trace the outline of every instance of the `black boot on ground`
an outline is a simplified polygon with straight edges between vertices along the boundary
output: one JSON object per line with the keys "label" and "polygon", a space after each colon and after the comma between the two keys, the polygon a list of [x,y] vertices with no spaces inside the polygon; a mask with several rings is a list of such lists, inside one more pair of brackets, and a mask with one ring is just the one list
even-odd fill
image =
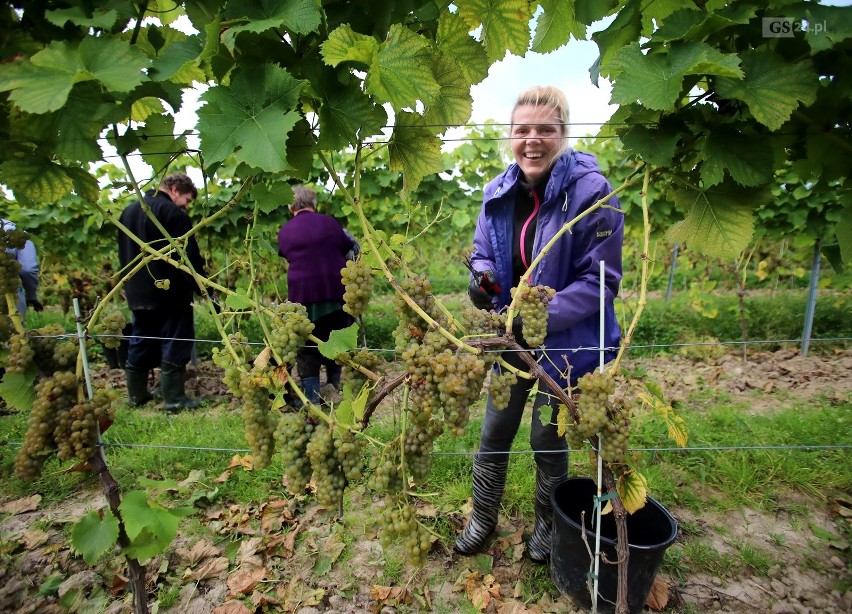
{"label": "black boot on ground", "polygon": [[128,405],[132,407],[137,407],[145,404],[154,398],[147,388],[149,371],[136,369],[128,366],[125,370],[128,396]]}
{"label": "black boot on ground", "polygon": [[454,548],[459,554],[470,555],[479,552],[494,533],[497,525],[500,506],[504,491],[508,466],[508,461],[501,461],[494,463],[482,462],[478,456],[474,459],[473,468],[473,508],[470,519],[464,529],[455,542]]}
{"label": "black boot on ground", "polygon": [[163,362],[161,366],[160,381],[162,394],[164,405],[164,409],[169,412],[175,412],[187,409],[194,409],[200,406],[199,400],[187,397],[185,393],[186,371],[186,366]]}

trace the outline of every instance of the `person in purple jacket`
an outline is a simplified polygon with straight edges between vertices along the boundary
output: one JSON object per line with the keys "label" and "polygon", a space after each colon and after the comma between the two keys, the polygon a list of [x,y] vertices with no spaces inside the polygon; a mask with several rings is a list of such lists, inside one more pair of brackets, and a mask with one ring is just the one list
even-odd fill
{"label": "person in purple jacket", "polygon": [[[352,317],[343,310],[344,287],[341,278],[341,269],[345,266],[347,254],[357,248],[356,242],[333,217],[318,213],[316,192],[304,186],[295,186],[293,190],[295,199],[289,208],[293,218],[281,227],[278,235],[279,255],[287,260],[288,300],[305,305],[310,320],[315,324],[313,334],[325,342],[333,330],[344,328],[352,323]],[[320,367],[325,364],[328,384],[338,388],[342,368],[332,360],[322,356],[315,344],[308,343],[297,354],[297,370],[307,399],[314,404],[320,401]]]}
{"label": "person in purple jacket", "polygon": [[[622,274],[623,218],[617,198],[612,196],[604,207],[583,218],[553,246],[531,272],[528,266],[564,224],[613,191],[592,155],[572,150],[568,145],[568,112],[566,96],[556,87],[534,87],[520,93],[511,116],[510,140],[514,163],[486,186],[475,233],[471,263],[473,271],[469,294],[476,308],[503,310],[511,301],[510,289],[517,286],[522,275],[529,275],[529,284],[551,286],[557,292],[548,306],[547,333],[542,348],[531,348],[544,369],[565,388],[599,365],[600,260],[605,262],[605,333],[606,361],[614,359],[620,335],[613,304]],[[473,512],[454,546],[457,552],[470,555],[482,549],[496,527],[508,469],[508,452],[517,433],[534,380],[519,377],[512,389],[508,406],[499,411],[488,398],[481,432],[480,447],[473,464]],[[541,385],[534,401],[530,441],[536,461],[535,526],[526,548],[533,561],[542,562],[549,560],[552,523],[550,495],[554,485],[566,477],[568,469],[567,445],[554,424],[542,425],[538,415],[543,405],[558,407],[558,400]],[[517,354],[507,351],[502,357],[511,364],[527,370]],[[516,339],[523,346],[523,324],[518,317],[512,324]]]}

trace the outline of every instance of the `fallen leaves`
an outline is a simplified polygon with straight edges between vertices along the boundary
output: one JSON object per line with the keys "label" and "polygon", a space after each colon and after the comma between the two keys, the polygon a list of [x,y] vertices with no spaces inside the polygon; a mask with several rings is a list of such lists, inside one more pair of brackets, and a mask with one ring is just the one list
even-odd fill
{"label": "fallen leaves", "polygon": [[484,611],[488,608],[492,601],[500,602],[500,585],[490,573],[484,575],[477,571],[465,570],[456,582],[456,587],[463,589],[468,599],[474,607],[480,611]]}
{"label": "fallen leaves", "polygon": [[654,580],[645,604],[654,611],[662,611],[667,607],[669,599],[669,585],[668,581],[658,576]]}
{"label": "fallen leaves", "polygon": [[267,570],[263,567],[257,568],[241,569],[231,574],[226,582],[229,589],[228,597],[234,597],[251,594],[254,590],[266,576]]}
{"label": "fallen leaves", "polygon": [[377,585],[373,585],[370,590],[370,597],[377,602],[377,609],[380,609],[387,605],[394,606],[411,604],[412,598],[410,591],[403,587],[394,587]]}
{"label": "fallen leaves", "polygon": [[206,540],[199,540],[191,549],[178,548],[176,552],[181,559],[185,561],[191,566],[196,564],[206,558],[218,556],[221,551]]}
{"label": "fallen leaves", "polygon": [[217,558],[209,560],[197,569],[188,568],[184,573],[183,582],[194,581],[199,581],[218,577],[223,573],[227,571],[230,563],[226,557],[217,557]]}
{"label": "fallen leaves", "polygon": [[2,511],[15,515],[37,510],[42,498],[38,493],[29,497],[23,498],[8,502],[2,506]]}

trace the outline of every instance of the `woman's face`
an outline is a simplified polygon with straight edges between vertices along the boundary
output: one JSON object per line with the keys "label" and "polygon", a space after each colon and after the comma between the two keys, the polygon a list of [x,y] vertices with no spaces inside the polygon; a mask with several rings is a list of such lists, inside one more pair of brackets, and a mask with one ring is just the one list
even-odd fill
{"label": "woman's face", "polygon": [[511,142],[511,150],[516,161],[528,182],[533,183],[545,174],[564,146],[563,129],[558,111],[554,106],[520,105],[512,113]]}

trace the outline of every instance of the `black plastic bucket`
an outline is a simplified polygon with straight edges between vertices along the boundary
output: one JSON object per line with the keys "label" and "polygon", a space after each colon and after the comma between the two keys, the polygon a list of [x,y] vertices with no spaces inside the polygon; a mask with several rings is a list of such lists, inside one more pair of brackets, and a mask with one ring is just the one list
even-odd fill
{"label": "black plastic bucket", "polygon": [[[553,529],[551,559],[551,577],[558,590],[564,595],[571,597],[577,604],[590,608],[591,600],[587,579],[592,569],[586,542],[593,553],[595,545],[594,520],[594,498],[597,493],[596,483],[591,478],[570,478],[555,486],[551,495],[553,507]],[[633,514],[629,514],[626,520],[629,550],[628,577],[628,605],[630,614],[638,614],[642,611],[657,572],[662,562],[665,550],[674,542],[677,534],[677,522],[665,508],[649,496],[645,506]],[[617,566],[602,561],[599,566],[598,597],[598,611],[602,613],[614,612],[614,604],[616,600],[618,575]],[[609,561],[616,561],[616,527],[612,513],[603,516],[601,523],[601,550]],[[581,537],[581,521],[585,525],[586,544]]]}

